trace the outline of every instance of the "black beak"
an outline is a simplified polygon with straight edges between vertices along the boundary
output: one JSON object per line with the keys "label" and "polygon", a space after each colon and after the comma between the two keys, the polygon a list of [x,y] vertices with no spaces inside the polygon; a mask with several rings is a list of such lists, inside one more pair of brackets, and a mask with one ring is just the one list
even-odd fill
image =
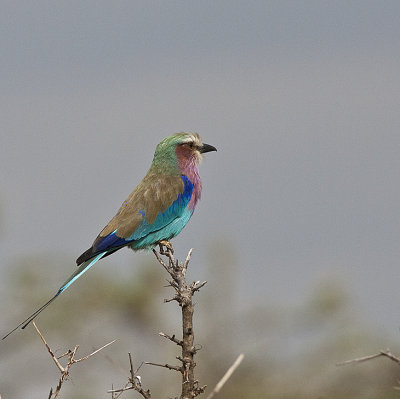
{"label": "black beak", "polygon": [[207,144],[203,144],[199,149],[200,153],[204,153],[213,151],[217,151],[217,150],[214,146]]}

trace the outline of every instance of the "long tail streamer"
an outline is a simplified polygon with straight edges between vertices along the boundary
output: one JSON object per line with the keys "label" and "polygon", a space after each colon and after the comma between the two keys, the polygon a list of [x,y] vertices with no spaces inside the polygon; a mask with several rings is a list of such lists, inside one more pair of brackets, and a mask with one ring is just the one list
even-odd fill
{"label": "long tail streamer", "polygon": [[82,263],[77,269],[59,289],[55,295],[48,301],[31,315],[3,337],[3,340],[8,337],[8,336],[19,328],[24,329],[49,305],[64,291],[75,281],[91,267],[107,253],[106,251],[99,254],[95,257],[87,261]]}

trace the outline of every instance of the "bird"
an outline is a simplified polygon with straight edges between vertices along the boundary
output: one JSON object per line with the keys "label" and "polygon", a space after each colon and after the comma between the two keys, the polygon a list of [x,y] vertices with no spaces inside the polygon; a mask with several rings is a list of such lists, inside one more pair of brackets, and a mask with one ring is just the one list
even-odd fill
{"label": "bird", "polygon": [[198,166],[202,158],[202,154],[217,150],[214,146],[203,143],[199,133],[192,133],[180,132],[166,137],[157,145],[151,165],[147,173],[140,183],[124,201],[116,214],[101,231],[90,248],[81,254],[76,261],[78,267],[74,273],[63,283],[54,296],[25,320],[3,337],[3,340],[19,328],[23,329],[27,326],[49,305],[97,262],[124,247],[128,247],[135,251],[154,248],[159,244],[172,248],[169,240],[178,235],[190,219],[201,196],[202,184],[198,170]]}

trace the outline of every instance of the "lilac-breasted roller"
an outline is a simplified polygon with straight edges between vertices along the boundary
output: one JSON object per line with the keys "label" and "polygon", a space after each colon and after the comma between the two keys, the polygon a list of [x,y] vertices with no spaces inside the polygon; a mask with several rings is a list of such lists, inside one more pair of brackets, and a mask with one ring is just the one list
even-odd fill
{"label": "lilac-breasted roller", "polygon": [[30,322],[75,281],[99,260],[127,246],[135,251],[142,249],[151,249],[160,243],[164,243],[179,234],[192,215],[197,203],[201,196],[202,186],[198,170],[198,165],[204,153],[217,150],[213,146],[203,143],[198,133],[176,133],[164,139],[157,145],[152,163],[145,177],[123,203],[117,213],[103,229],[94,241],[92,246],[77,259],[78,268],[59,289],[53,297],[23,322],[6,335],[3,339],[20,327],[25,328]]}

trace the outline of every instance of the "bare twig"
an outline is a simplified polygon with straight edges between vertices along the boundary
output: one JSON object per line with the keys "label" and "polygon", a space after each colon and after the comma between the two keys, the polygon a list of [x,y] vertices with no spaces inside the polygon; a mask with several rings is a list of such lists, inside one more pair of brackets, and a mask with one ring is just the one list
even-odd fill
{"label": "bare twig", "polygon": [[167,364],[161,364],[150,362],[145,362],[145,364],[150,365],[161,367],[167,368],[167,369],[181,372],[181,367],[177,366],[170,365],[166,363]]}
{"label": "bare twig", "polygon": [[[137,375],[137,371],[138,372],[143,363],[139,366],[137,370],[133,371],[133,363],[131,353],[128,353],[130,365],[130,376],[127,382],[123,388],[118,389],[114,390],[114,389],[107,391],[112,394],[112,399],[116,399],[120,397],[122,393],[128,390],[134,390],[141,394],[144,399],[151,399],[151,395],[149,390],[144,390],[141,383],[141,377]],[[117,393],[118,395],[113,396]]]}
{"label": "bare twig", "polygon": [[159,335],[170,340],[171,341],[175,343],[179,346],[182,346],[183,342],[184,341],[178,340],[175,336],[175,334],[171,336],[168,335],[162,332],[159,332]]}
{"label": "bare twig", "polygon": [[206,281],[202,282],[198,281],[191,283],[191,288],[193,293],[198,291],[208,282]]}
{"label": "bare twig", "polygon": [[244,354],[240,354],[232,365],[227,371],[222,378],[217,384],[211,393],[208,395],[206,399],[212,399],[215,395],[219,393],[219,392],[237,368],[238,368],[244,357]]}
{"label": "bare twig", "polygon": [[65,367],[62,366],[58,359],[50,348],[46,341],[44,337],[38,328],[35,322],[33,320],[33,325],[46,348],[57,367],[60,371],[61,375],[54,393],[52,387],[50,390],[49,399],[53,398],[54,399],[58,398],[59,393],[61,389],[63,382],[68,378],[70,368],[74,364],[85,360],[97,353],[108,346],[115,342],[116,340],[110,342],[86,356],[79,359],[75,359],[76,352],[80,346],[76,345],[73,350],[69,350],[59,358],[61,358],[68,355],[68,361]]}
{"label": "bare twig", "polygon": [[91,353],[90,354],[79,359],[74,359],[74,363],[77,363],[85,360],[89,358],[102,350],[117,341],[116,340],[116,339],[106,344],[100,348]]}
{"label": "bare twig", "polygon": [[189,251],[184,263],[183,268],[186,271],[193,251],[193,249],[192,247]]}
{"label": "bare twig", "polygon": [[348,360],[337,364],[337,366],[342,366],[352,364],[359,363],[367,361],[381,357],[386,357],[393,361],[399,365],[400,365],[400,358],[399,358],[391,353],[389,349],[386,349],[386,351],[380,351],[380,352],[376,354]]}
{"label": "bare twig", "polygon": [[65,370],[60,363],[51,350],[45,339],[38,328],[34,320],[32,323],[42,341],[43,342],[51,357],[62,374],[63,373],[65,372]]}
{"label": "bare twig", "polygon": [[58,360],[64,358],[62,357],[68,356],[69,352],[69,349],[68,351],[59,356],[57,356],[57,358]]}

